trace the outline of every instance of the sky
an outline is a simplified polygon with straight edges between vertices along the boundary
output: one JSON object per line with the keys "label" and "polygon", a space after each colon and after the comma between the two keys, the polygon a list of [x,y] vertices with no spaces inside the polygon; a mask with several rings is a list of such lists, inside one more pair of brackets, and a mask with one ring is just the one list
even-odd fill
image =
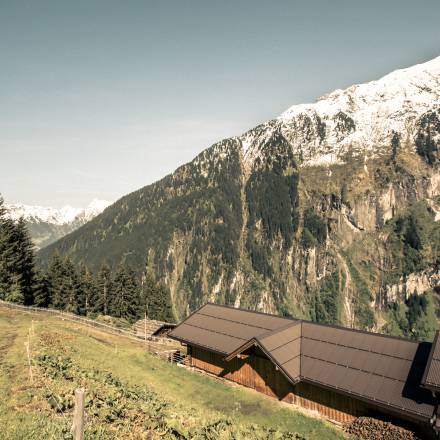
{"label": "sky", "polygon": [[113,201],[128,193],[162,178],[215,142],[241,133],[277,115],[292,105],[311,101],[337,88],[376,79],[393,70],[426,61],[440,55],[440,0],[434,0],[248,0],[126,0],[122,1],[76,0],[0,0],[0,192],[7,201],[57,207],[68,205],[83,207],[95,198]]}

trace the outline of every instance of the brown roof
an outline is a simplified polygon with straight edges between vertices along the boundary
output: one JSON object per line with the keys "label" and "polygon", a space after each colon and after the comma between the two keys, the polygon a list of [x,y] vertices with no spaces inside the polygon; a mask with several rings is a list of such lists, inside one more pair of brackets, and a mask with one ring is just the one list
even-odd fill
{"label": "brown roof", "polygon": [[265,334],[269,331],[276,330],[286,325],[286,319],[275,316],[219,306],[212,304],[207,304],[190,316],[173,330],[169,335],[185,342],[190,342],[197,345],[225,355],[231,353],[254,337]]}
{"label": "brown roof", "polygon": [[[253,345],[259,346],[292,383],[304,381],[352,395],[363,400],[424,419],[431,419],[436,403],[430,392],[421,387],[422,376],[428,361],[430,344],[422,343],[361,331],[297,320],[207,303],[174,329],[169,336],[186,343],[208,349],[223,355],[227,361]],[[428,381],[432,377],[440,383],[440,342],[437,350],[431,357],[432,375],[428,374]]]}
{"label": "brown roof", "polygon": [[421,378],[426,364],[429,351],[425,344],[376,334],[303,322],[301,342],[301,379],[340,391],[368,401],[428,419],[432,416],[435,406],[434,398],[420,386]]}
{"label": "brown roof", "polygon": [[143,319],[138,321],[133,325],[133,329],[136,335],[144,337],[145,333],[147,337],[156,335],[159,331],[163,329],[174,328],[176,325],[172,323],[169,323],[161,321],[149,319],[147,317],[147,320]]}
{"label": "brown roof", "polygon": [[437,331],[433,342],[424,374],[422,382],[425,387],[434,391],[440,391],[440,350],[439,331]]}

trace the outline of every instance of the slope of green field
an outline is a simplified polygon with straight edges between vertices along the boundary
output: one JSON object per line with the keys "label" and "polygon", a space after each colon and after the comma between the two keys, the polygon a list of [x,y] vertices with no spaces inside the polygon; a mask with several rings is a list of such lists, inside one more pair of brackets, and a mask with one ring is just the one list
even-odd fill
{"label": "slope of green field", "polygon": [[[81,386],[87,389],[86,407],[87,411],[86,439],[300,439],[342,439],[345,435],[330,424],[308,417],[288,406],[250,390],[225,384],[210,377],[192,372],[145,353],[138,343],[56,318],[22,313],[0,308],[0,438],[5,439],[69,439],[73,407],[73,390]],[[30,338],[33,367],[33,380],[31,384],[25,345],[33,319],[33,331]]]}

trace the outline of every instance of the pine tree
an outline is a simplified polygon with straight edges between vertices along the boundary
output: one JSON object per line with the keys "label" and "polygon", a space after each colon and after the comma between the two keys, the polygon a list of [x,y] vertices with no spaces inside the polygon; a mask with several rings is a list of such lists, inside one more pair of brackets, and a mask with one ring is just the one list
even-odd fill
{"label": "pine tree", "polygon": [[35,265],[34,262],[34,249],[25,223],[22,218],[16,223],[7,217],[7,211],[4,205],[4,200],[0,197],[0,297],[12,301],[30,305],[33,303],[33,292]]}
{"label": "pine tree", "polygon": [[6,294],[5,299],[7,301],[22,304],[24,303],[24,296],[23,291],[21,285],[22,285],[22,281],[20,276],[15,274],[12,278],[12,282]]}
{"label": "pine tree", "polygon": [[2,196],[0,194],[0,219],[4,219],[7,213],[7,210],[4,204],[4,200]]}
{"label": "pine tree", "polygon": [[[0,217],[0,299],[5,299],[12,285],[14,257],[13,253],[12,244],[13,239],[14,225],[12,221],[4,217]],[[0,207],[3,208],[2,199],[0,199]],[[2,209],[3,215],[6,212]]]}
{"label": "pine tree", "polygon": [[431,294],[418,295],[415,293],[406,300],[406,304],[408,308],[406,315],[408,322],[408,331],[410,336],[418,340],[425,340],[430,341],[434,336],[437,326],[437,322]]}
{"label": "pine tree", "polygon": [[124,318],[130,321],[134,321],[139,318],[141,314],[139,308],[139,285],[134,272],[131,268],[121,265],[120,265],[117,270],[113,279],[113,300],[111,304],[111,315],[118,317]]}
{"label": "pine tree", "polygon": [[50,295],[53,307],[62,310],[73,313],[78,313],[79,309],[78,298],[78,289],[79,279],[74,265],[69,257],[61,258],[59,254],[55,254],[52,259],[47,274],[50,285]]}
{"label": "pine tree", "polygon": [[93,303],[95,302],[97,295],[97,289],[95,281],[92,274],[88,268],[86,267],[84,263],[81,263],[78,270],[77,298],[78,310],[79,314],[87,316],[92,312],[93,308]]}
{"label": "pine tree", "polygon": [[140,301],[141,309],[146,312],[149,318],[168,322],[172,322],[174,321],[169,290],[161,284],[156,283],[151,273],[147,273],[142,280],[141,296]]}
{"label": "pine tree", "polygon": [[65,311],[72,313],[79,314],[78,288],[79,282],[79,278],[75,267],[73,263],[69,257],[65,257],[63,262],[64,268],[63,286],[65,294],[66,303],[65,304]]}
{"label": "pine tree", "polygon": [[92,312],[108,315],[110,311],[110,306],[112,299],[113,295],[112,286],[112,276],[110,268],[107,264],[103,264],[100,269],[97,275],[96,280],[96,298],[92,307]]}
{"label": "pine tree", "polygon": [[398,151],[400,147],[400,138],[398,133],[394,131],[393,130],[393,134],[391,142],[392,149],[392,153],[391,158],[394,165],[396,165],[396,161],[398,153]]}
{"label": "pine tree", "polygon": [[34,289],[34,305],[38,307],[42,307],[47,308],[51,304],[50,287],[50,283],[45,273],[39,271],[35,274]]}
{"label": "pine tree", "polygon": [[83,281],[85,288],[86,295],[85,296],[85,315],[87,316],[93,313],[94,305],[97,299],[98,291],[95,279],[91,271],[87,268]]}
{"label": "pine tree", "polygon": [[35,279],[35,266],[34,247],[24,220],[22,217],[16,225],[16,229],[18,249],[16,261],[16,271],[21,275],[19,276],[20,282],[20,287],[22,291],[24,304],[27,305],[32,305],[34,301],[33,296],[33,291]]}
{"label": "pine tree", "polygon": [[50,286],[50,290],[51,306],[57,309],[64,309],[65,303],[63,288],[63,276],[64,278],[63,270],[64,272],[63,262],[59,254],[55,253],[52,258],[49,265],[47,273],[47,278]]}

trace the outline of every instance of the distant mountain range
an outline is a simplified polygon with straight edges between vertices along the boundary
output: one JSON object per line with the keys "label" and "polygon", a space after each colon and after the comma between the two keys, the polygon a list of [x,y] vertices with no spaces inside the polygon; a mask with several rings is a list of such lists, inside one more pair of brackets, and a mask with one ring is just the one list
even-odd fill
{"label": "distant mountain range", "polygon": [[111,203],[103,200],[94,200],[85,208],[76,208],[68,206],[58,209],[49,207],[33,206],[17,203],[6,203],[10,218],[17,221],[21,216],[25,219],[36,247],[40,249],[52,243],[83,225],[102,212]]}
{"label": "distant mountain range", "polygon": [[41,251],[38,258],[44,265],[56,250],[97,268],[104,260],[110,264],[129,263],[140,272],[149,266],[170,289],[177,319],[207,301],[211,301],[361,328],[385,328],[394,333],[411,333],[415,327],[410,301],[414,294],[428,298],[418,309],[417,313],[428,313],[427,304],[434,304],[439,311],[440,219],[440,57],[426,63],[393,72],[379,80],[335,91],[310,104],[294,105],[278,117],[266,122],[239,136],[220,141],[204,151],[192,161],[161,180],[124,197],[79,229]]}

